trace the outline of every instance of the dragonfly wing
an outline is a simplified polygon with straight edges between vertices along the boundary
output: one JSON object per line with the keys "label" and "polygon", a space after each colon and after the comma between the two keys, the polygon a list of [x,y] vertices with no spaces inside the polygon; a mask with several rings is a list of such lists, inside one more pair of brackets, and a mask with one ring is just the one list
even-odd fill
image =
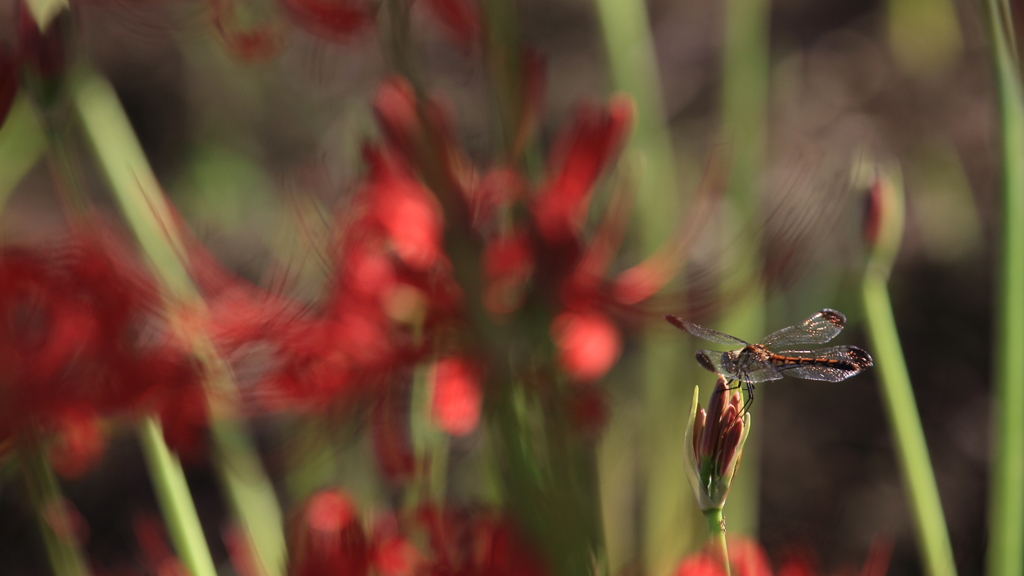
{"label": "dragonfly wing", "polygon": [[746,346],[748,343],[740,339],[699,325],[685,320],[679,317],[666,314],[665,318],[675,326],[693,335],[715,343],[731,346]]}
{"label": "dragonfly wing", "polygon": [[827,308],[819,311],[809,317],[799,324],[776,331],[767,336],[761,343],[767,347],[825,343],[833,339],[845,327],[846,317],[840,312]]}
{"label": "dragonfly wing", "polygon": [[804,379],[834,382],[839,382],[860,373],[865,369],[873,365],[872,359],[868,353],[862,349],[855,346],[836,346],[827,349],[812,351],[789,351],[779,352],[775,357],[780,364],[776,366],[778,371],[785,375]]}
{"label": "dragonfly wing", "polygon": [[760,365],[751,369],[741,371],[742,373],[735,378],[738,380],[751,383],[759,383],[783,378],[784,374],[770,364],[765,365]]}

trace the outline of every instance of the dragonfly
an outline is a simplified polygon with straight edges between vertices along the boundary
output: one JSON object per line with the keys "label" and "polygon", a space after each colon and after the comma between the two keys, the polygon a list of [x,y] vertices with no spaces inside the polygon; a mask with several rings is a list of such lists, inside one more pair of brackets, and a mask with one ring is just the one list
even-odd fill
{"label": "dragonfly", "polygon": [[743,340],[671,315],[664,316],[671,324],[693,335],[718,344],[742,347],[738,350],[726,351],[698,350],[695,358],[703,368],[734,381],[742,382],[746,388],[748,398],[744,410],[752,403],[755,384],[791,376],[804,379],[832,382],[839,382],[858,374],[873,364],[871,356],[860,347],[843,345],[814,350],[774,350],[781,347],[824,344],[836,337],[846,324],[846,317],[839,311],[826,308],[815,313],[800,323],[771,333],[759,343],[753,344]]}

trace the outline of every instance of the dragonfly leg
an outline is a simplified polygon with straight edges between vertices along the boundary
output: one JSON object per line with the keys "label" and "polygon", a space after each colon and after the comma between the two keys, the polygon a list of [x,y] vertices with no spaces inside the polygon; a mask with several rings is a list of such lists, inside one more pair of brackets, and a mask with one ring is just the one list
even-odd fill
{"label": "dragonfly leg", "polygon": [[746,414],[753,402],[754,398],[754,391],[755,387],[752,382],[744,382],[747,393],[747,399],[744,404],[741,410],[740,414]]}
{"label": "dragonfly leg", "polygon": [[[738,381],[734,379],[729,379],[724,390],[728,391],[737,390],[744,387],[747,393],[747,397],[741,409],[740,413],[741,415],[747,413],[754,400],[754,392],[755,386],[752,382]],[[735,386],[731,385],[736,382]]]}

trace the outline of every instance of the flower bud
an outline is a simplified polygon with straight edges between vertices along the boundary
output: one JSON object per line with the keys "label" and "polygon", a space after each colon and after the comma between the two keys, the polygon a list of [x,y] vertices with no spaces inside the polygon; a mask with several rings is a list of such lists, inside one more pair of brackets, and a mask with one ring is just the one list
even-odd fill
{"label": "flower bud", "polygon": [[719,376],[712,394],[707,412],[701,408],[697,400],[699,389],[695,388],[693,403],[694,408],[690,413],[685,444],[687,451],[685,468],[701,510],[721,508],[724,504],[742,455],[742,449],[748,435],[750,424],[749,414],[742,414],[742,400],[738,392],[730,395],[724,377]]}

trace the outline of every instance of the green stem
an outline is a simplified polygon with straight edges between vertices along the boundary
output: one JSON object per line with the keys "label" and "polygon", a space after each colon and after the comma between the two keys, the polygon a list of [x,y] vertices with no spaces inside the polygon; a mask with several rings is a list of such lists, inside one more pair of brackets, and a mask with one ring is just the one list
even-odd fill
{"label": "green stem", "polygon": [[881,174],[878,180],[874,207],[880,219],[878,233],[862,284],[862,301],[888,419],[896,444],[898,461],[909,496],[919,548],[927,574],[934,576],[955,576],[956,569],[938,490],[898,333],[887,286],[888,278],[900,244],[903,229],[904,205],[902,186],[894,174]]}
{"label": "green stem", "polygon": [[714,556],[722,563],[726,576],[731,576],[730,566],[726,538],[726,532],[723,514],[721,508],[711,508],[703,511],[706,524],[708,541],[708,546]]}
{"label": "green stem", "polygon": [[74,541],[73,528],[64,508],[64,500],[57,480],[40,446],[34,441],[29,441],[19,452],[22,470],[31,504],[36,513],[38,525],[54,575],[59,576],[86,576],[90,573],[78,543]]}
{"label": "green stem", "polygon": [[168,532],[177,552],[193,576],[216,576],[216,570],[181,466],[177,458],[171,453],[164,440],[160,426],[154,418],[146,417],[140,426],[139,435],[144,455]]}
{"label": "green stem", "polygon": [[908,490],[920,549],[926,568],[926,573],[935,576],[951,576],[956,574],[956,570],[941,503],[926,443],[898,335],[885,280],[869,274],[864,281],[862,289],[863,303],[866,314],[869,333],[881,382],[881,387],[890,426],[895,436],[899,464]]}
{"label": "green stem", "polygon": [[14,188],[31,168],[37,163],[46,147],[46,141],[43,130],[30,99],[23,92],[15,98],[6,119],[0,127],[0,186],[0,209],[2,209]]}
{"label": "green stem", "polygon": [[[609,565],[613,573],[618,571],[640,552],[650,574],[667,574],[679,558],[699,542],[699,527],[695,526],[695,508],[689,495],[679,489],[679,479],[685,477],[682,458],[678,458],[679,442],[686,432],[678,416],[686,411],[691,400],[685,387],[679,386],[679,375],[686,370],[677,335],[662,331],[651,331],[643,339],[644,407],[645,421],[623,419],[612,423],[619,428],[606,432],[605,437],[628,437],[627,426],[642,426],[643,460],[635,466],[645,472],[638,490],[643,503],[643,526],[639,540],[634,536],[631,521],[635,495],[607,489],[602,495]],[[666,241],[673,238],[682,199],[676,193],[675,157],[661,97],[662,90],[646,4],[641,0],[596,0],[614,89],[628,94],[636,103],[635,128],[622,156],[628,160],[640,159],[643,169],[636,191],[637,212],[636,237],[642,254],[652,254]],[[601,448],[601,483],[607,486],[621,482],[622,460],[632,455],[610,451],[609,444]]]}
{"label": "green stem", "polygon": [[1024,300],[1024,210],[1024,139],[1024,98],[1013,40],[1009,33],[1013,28],[1008,4],[997,0],[987,0],[986,4],[1000,114],[1003,193],[1001,253],[997,284],[995,347],[995,376],[993,406],[993,450],[989,510],[989,546],[987,560],[988,576],[1014,576],[1024,573],[1024,485],[1024,385]]}
{"label": "green stem", "polygon": [[[177,233],[177,222],[113,89],[107,81],[88,69],[77,70],[68,87],[83,128],[126,219],[160,279],[175,300],[201,309],[202,302],[186,270],[186,255]],[[215,464],[222,484],[246,535],[252,552],[265,574],[272,576],[282,574],[286,563],[286,550],[280,510],[273,487],[262,468],[259,457],[241,423],[222,418],[210,426],[218,460]],[[216,390],[217,395],[230,401],[236,392],[228,369],[205,337],[199,336],[193,343],[193,352],[204,365],[208,388]]]}

